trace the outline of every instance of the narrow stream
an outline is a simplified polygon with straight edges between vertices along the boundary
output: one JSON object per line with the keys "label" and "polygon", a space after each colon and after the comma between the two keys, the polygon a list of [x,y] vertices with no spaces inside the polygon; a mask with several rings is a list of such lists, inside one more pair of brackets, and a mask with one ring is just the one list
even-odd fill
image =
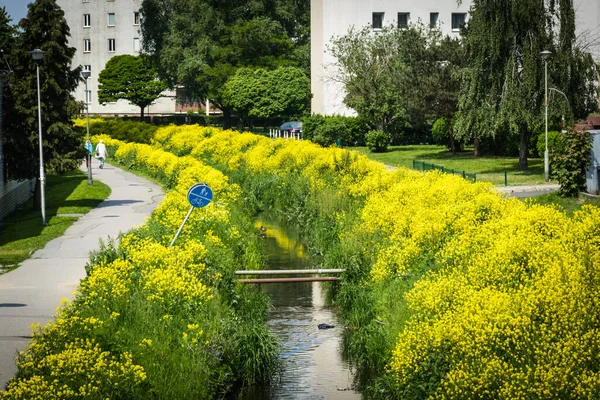
{"label": "narrow stream", "polygon": [[[240,393],[239,399],[250,400],[295,399],[361,399],[360,394],[352,389],[353,376],[348,363],[342,361],[340,352],[342,329],[333,310],[325,307],[323,290],[318,282],[298,283],[264,284],[260,288],[270,295],[273,304],[268,323],[271,330],[278,338],[282,347],[282,369],[278,379],[269,386],[249,388]],[[307,269],[312,267],[310,257],[294,230],[280,225],[270,219],[262,218],[257,222],[257,226],[263,226],[263,233],[268,259],[267,269]],[[318,325],[324,323],[336,326],[332,329],[319,330]]]}

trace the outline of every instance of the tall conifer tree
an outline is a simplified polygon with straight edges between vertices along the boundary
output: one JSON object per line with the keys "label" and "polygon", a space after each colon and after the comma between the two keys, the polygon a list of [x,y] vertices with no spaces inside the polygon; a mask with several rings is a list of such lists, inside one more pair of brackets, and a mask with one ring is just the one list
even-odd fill
{"label": "tall conifer tree", "polygon": [[73,129],[72,120],[75,101],[72,95],[80,80],[80,67],[72,69],[71,62],[76,49],[68,46],[69,29],[63,12],[54,0],[37,0],[28,6],[28,15],[18,23],[22,31],[17,38],[17,42],[10,54],[11,66],[14,72],[10,75],[5,107],[6,113],[5,148],[7,176],[11,179],[29,179],[39,176],[38,117],[36,65],[29,51],[38,48],[46,52],[40,62],[40,87],[44,165],[47,173],[57,173],[78,167],[84,154],[81,138]]}

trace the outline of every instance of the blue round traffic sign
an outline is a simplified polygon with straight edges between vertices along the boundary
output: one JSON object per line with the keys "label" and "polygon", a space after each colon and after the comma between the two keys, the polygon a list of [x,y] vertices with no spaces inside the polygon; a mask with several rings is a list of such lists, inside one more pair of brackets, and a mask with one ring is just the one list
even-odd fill
{"label": "blue round traffic sign", "polygon": [[207,206],[212,200],[213,196],[212,190],[208,185],[204,183],[200,183],[193,186],[189,189],[187,196],[188,201],[193,207],[200,208]]}

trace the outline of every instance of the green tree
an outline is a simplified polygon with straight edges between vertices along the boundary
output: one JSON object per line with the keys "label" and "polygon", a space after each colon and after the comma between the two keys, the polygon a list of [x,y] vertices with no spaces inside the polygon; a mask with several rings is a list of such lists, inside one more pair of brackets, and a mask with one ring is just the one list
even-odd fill
{"label": "green tree", "polygon": [[4,56],[8,55],[10,51],[14,46],[16,42],[17,31],[16,31],[15,27],[11,24],[12,20],[8,14],[5,7],[1,7],[0,10],[0,49],[1,53],[0,55],[3,66],[2,69],[6,68],[4,61]]}
{"label": "green tree", "polygon": [[[574,47],[575,34],[573,3],[569,0],[552,0],[546,3],[535,0],[503,0],[492,2],[478,0],[473,3],[467,28],[463,32],[466,42],[468,66],[465,71],[459,102],[459,112],[456,126],[459,134],[463,139],[473,138],[477,146],[479,138],[494,138],[499,132],[508,131],[513,138],[518,138],[519,148],[519,165],[521,170],[528,170],[528,148],[531,134],[542,122],[544,99],[544,65],[539,53],[547,49],[558,55],[557,62],[550,65],[560,65],[550,71],[551,85],[557,86],[561,91],[566,92],[578,112],[592,106],[595,100],[589,97],[592,73],[589,58]],[[575,99],[582,94],[585,100]],[[564,67],[564,72],[557,72]]]}
{"label": "green tree", "polygon": [[69,28],[64,17],[64,13],[58,6],[55,0],[38,0],[28,5],[28,15],[18,23],[21,31],[8,57],[14,73],[9,75],[5,106],[6,126],[5,135],[5,164],[8,178],[17,179],[28,179],[36,177],[39,171],[38,142],[38,117],[36,66],[29,51],[38,48],[46,52],[39,64],[44,165],[47,173],[58,173],[79,167],[85,153],[82,144],[82,137],[72,128],[72,112],[75,101],[71,94],[80,82],[80,68],[72,69],[71,61],[76,49],[68,46]]}
{"label": "green tree", "polygon": [[126,100],[140,108],[140,116],[144,117],[144,109],[155,100],[161,97],[161,93],[168,88],[166,84],[159,80],[156,70],[150,58],[143,55],[138,56],[128,55],[119,55],[111,58],[106,64],[105,68],[100,72],[98,81],[99,83],[98,98],[101,103],[114,102],[120,99]]}
{"label": "green tree", "polygon": [[445,43],[439,30],[430,29],[419,23],[403,29],[388,26],[373,36],[370,26],[358,31],[351,27],[348,33],[333,40],[329,50],[336,59],[334,70],[329,72],[328,79],[342,84],[346,92],[344,103],[370,122],[373,129],[392,134],[396,134],[405,129],[424,132],[429,120],[437,114],[444,116],[452,114],[456,95],[450,92],[454,89],[446,81],[452,74],[453,65],[444,56],[451,52],[443,50],[455,42]]}
{"label": "green tree", "polygon": [[209,97],[228,116],[232,110],[224,105],[222,96],[225,83],[240,67],[258,67],[273,69],[282,66],[300,66],[309,69],[309,3],[292,0],[227,0],[221,1],[199,0],[182,1],[174,0],[143,0],[142,5],[142,30],[145,50],[155,58],[160,76],[169,86],[185,85],[188,99],[197,101]]}
{"label": "green tree", "polygon": [[309,112],[311,94],[310,89],[310,81],[299,68],[291,67],[281,67],[271,71],[264,69],[240,68],[224,85],[222,94],[223,104],[238,113],[241,119],[241,123],[247,123],[252,127],[254,119],[269,119],[273,118],[290,119],[297,119]]}

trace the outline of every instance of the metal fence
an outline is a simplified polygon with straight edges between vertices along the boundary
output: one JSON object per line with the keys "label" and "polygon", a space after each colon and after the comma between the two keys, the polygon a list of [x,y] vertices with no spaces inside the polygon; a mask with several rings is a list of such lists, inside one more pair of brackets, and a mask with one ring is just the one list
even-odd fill
{"label": "metal fence", "polygon": [[426,172],[424,171],[437,170],[446,173],[455,175],[459,175],[468,180],[475,182],[477,181],[477,173],[470,173],[463,170],[457,170],[438,165],[432,163],[428,163],[423,161],[413,160],[412,164],[412,168],[419,171]]}
{"label": "metal fence", "polygon": [[288,130],[282,131],[278,129],[270,129],[269,132],[269,137],[276,139],[276,138],[293,139],[302,140],[301,135],[301,133],[295,133]]}

